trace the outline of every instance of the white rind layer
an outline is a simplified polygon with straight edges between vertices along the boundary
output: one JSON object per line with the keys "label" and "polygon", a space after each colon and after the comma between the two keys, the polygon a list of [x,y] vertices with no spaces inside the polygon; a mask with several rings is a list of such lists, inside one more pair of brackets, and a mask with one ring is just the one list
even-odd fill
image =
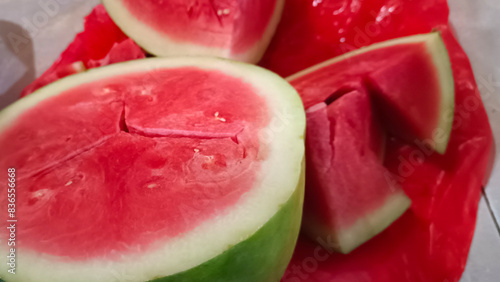
{"label": "white rind layer", "polygon": [[442,132],[436,132],[436,137],[447,137],[432,140],[431,146],[440,154],[444,154],[446,150],[452,128],[453,118],[455,98],[454,80],[449,55],[440,32],[431,32],[433,33],[422,34],[394,39],[378,43],[349,52],[306,69],[286,78],[290,82],[302,76],[319,70],[323,68],[349,58],[378,49],[391,46],[415,43],[425,43],[436,68],[438,73],[441,96],[439,121],[436,128]]}
{"label": "white rind layer", "polygon": [[102,0],[103,3],[108,13],[116,24],[122,29],[122,31],[135,41],[140,46],[150,53],[160,57],[175,56],[211,56],[215,57],[228,58],[250,63],[257,63],[262,57],[274,34],[280,20],[284,5],[286,0],[277,0],[275,10],[271,19],[261,39],[245,51],[241,53],[236,53],[231,49],[232,42],[228,40],[228,45],[223,47],[213,47],[172,39],[167,34],[157,31],[153,28],[139,20],[133,15],[130,12],[121,0]]}
{"label": "white rind layer", "polygon": [[324,228],[321,223],[315,222],[314,218],[304,217],[304,222],[307,226],[304,230],[310,238],[334,243],[335,250],[343,254],[347,254],[383,231],[407,211],[411,205],[411,201],[402,190],[400,193],[396,193],[389,196],[385,199],[384,203],[380,205],[378,209],[368,212],[365,216],[358,219],[355,223],[348,227],[338,230],[338,232]]}
{"label": "white rind layer", "polygon": [[[209,70],[217,70],[241,79],[254,87],[257,93],[266,99],[271,117],[271,123],[261,131],[261,142],[267,143],[269,150],[267,159],[261,162],[261,172],[252,189],[243,196],[230,212],[208,220],[183,236],[172,239],[165,243],[157,243],[156,250],[141,254],[123,255],[120,260],[112,261],[97,258],[85,261],[68,261],[63,258],[50,255],[36,253],[20,246],[16,249],[17,261],[17,275],[8,275],[6,267],[0,269],[0,277],[8,277],[8,281],[67,282],[110,281],[146,281],[154,278],[167,276],[190,269],[219,255],[230,247],[241,242],[253,234],[269,220],[291,196],[296,189],[299,180],[304,152],[305,115],[302,103],[294,88],[277,75],[259,67],[221,59],[194,57],[187,58],[148,59],[117,64],[92,70],[65,78],[43,88],[11,105],[0,113],[0,134],[23,112],[35,106],[42,101],[79,85],[129,73],[152,71],[159,68],[173,68],[191,66]],[[0,253],[8,253],[6,242],[3,238],[0,242]]]}

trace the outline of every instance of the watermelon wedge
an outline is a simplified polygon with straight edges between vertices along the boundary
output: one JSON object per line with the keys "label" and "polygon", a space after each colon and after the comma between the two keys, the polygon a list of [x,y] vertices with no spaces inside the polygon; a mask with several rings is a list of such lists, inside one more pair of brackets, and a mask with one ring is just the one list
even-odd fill
{"label": "watermelon wedge", "polygon": [[428,147],[444,155],[448,144],[452,127],[454,112],[454,82],[448,53],[441,36],[439,32],[430,33],[396,39],[376,44],[350,52],[307,69],[287,78],[292,85],[298,90],[304,102],[306,108],[327,100],[333,100],[353,88],[363,85],[369,88],[382,116],[383,122],[392,134],[411,143],[425,143]]}
{"label": "watermelon wedge", "polygon": [[306,192],[303,226],[307,235],[314,241],[328,241],[335,250],[342,253],[348,253],[385,229],[409,208],[410,200],[396,183],[387,178],[389,174],[383,165],[380,155],[385,133],[373,111],[369,94],[365,91],[357,90],[344,95],[328,106],[324,103],[317,104],[307,111],[307,163]]}
{"label": "watermelon wedge", "polygon": [[[305,115],[301,101],[295,90],[279,76],[255,66],[218,59],[202,58],[156,58],[132,61],[94,69],[59,80],[18,101],[0,112],[0,168],[5,171],[12,167],[16,174],[16,206],[15,219],[19,218],[19,227],[16,231],[17,274],[11,276],[5,267],[0,269],[0,276],[7,281],[39,282],[82,281],[279,281],[292,255],[299,232],[304,190],[304,147]],[[7,179],[2,178],[0,204],[7,207]],[[0,232],[0,250],[8,254],[8,233]],[[6,231],[7,213],[2,213],[0,227]]]}
{"label": "watermelon wedge", "polygon": [[157,1],[149,0],[145,1],[127,0],[104,0],[103,2],[109,14],[120,28],[146,50],[155,55],[159,56],[204,55],[222,57],[253,63],[258,62],[265,51],[272,37],[279,22],[285,0],[213,0],[193,1],[177,0]]}

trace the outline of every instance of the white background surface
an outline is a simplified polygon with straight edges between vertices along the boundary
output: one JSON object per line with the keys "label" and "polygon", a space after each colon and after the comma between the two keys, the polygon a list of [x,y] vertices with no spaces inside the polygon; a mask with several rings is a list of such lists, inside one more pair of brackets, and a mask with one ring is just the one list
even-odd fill
{"label": "white background surface", "polygon": [[497,224],[500,219],[500,100],[500,29],[500,0],[449,0],[451,12],[451,21],[456,30],[459,40],[469,56],[483,97],[483,101],[487,110],[494,133],[497,148],[496,161],[492,176],[485,190],[485,197],[481,200],[475,236],[472,245],[467,266],[461,281],[474,282],[493,282],[500,281],[500,231]]}
{"label": "white background surface", "polygon": [[[83,18],[99,0],[0,0],[0,109],[17,99],[22,89],[49,67],[78,31],[82,30]],[[497,147],[499,149],[500,131],[500,28],[500,0],[449,0],[451,11],[451,20],[456,29],[460,41],[470,57],[495,135]],[[500,148],[497,152],[497,162],[479,209],[477,227],[468,262],[462,281],[467,282],[493,282],[500,281],[500,231],[496,225],[494,215],[500,220],[500,177]],[[23,36],[21,26],[29,26],[31,41],[22,40],[17,44],[18,50],[14,50],[9,33],[11,32]],[[44,8],[40,3],[52,3]]]}

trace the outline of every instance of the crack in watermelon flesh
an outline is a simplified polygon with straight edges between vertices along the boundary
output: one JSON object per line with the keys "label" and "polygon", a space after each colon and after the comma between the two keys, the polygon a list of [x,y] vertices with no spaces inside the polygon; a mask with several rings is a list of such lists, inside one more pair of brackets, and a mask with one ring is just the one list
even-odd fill
{"label": "crack in watermelon flesh", "polygon": [[[253,86],[220,72],[186,67],[177,69],[122,75],[75,87],[41,103],[22,114],[0,137],[1,159],[0,168],[16,167],[19,187],[17,216],[23,219],[23,228],[18,230],[17,239],[22,246],[43,253],[81,260],[96,257],[119,258],[120,253],[140,253],[190,230],[200,223],[224,213],[226,208],[235,204],[241,196],[253,187],[265,149],[259,142],[256,132],[270,122],[265,99],[256,95]],[[243,104],[233,98],[237,94]],[[6,198],[1,196],[1,202],[5,204]]]}

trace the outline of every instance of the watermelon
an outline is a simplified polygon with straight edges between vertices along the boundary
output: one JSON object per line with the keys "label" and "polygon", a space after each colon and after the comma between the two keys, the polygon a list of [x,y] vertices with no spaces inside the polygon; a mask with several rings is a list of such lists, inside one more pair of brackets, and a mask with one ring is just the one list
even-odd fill
{"label": "watermelon", "polygon": [[290,82],[299,92],[304,102],[306,108],[323,101],[333,100],[347,91],[362,85],[369,88],[382,116],[382,120],[392,134],[410,143],[422,143],[441,154],[445,153],[449,139],[453,122],[454,108],[454,81],[449,58],[445,45],[439,32],[430,33],[396,39],[376,44],[350,52],[307,69],[289,77]]}
{"label": "watermelon", "polygon": [[[4,266],[0,271],[0,276],[7,281],[254,281],[279,281],[292,255],[300,227],[304,189],[304,147],[305,115],[299,95],[287,82],[275,74],[252,65],[212,58],[153,58],[132,61],[94,69],[59,80],[18,101],[0,112],[0,169],[16,169],[16,210],[13,218],[19,218],[19,226],[16,230],[15,249],[17,274],[12,276]],[[7,179],[1,180],[0,205],[7,206]],[[0,251],[8,254],[7,232],[0,232]],[[2,213],[0,227],[6,231],[8,214]]]}
{"label": "watermelon", "polygon": [[267,47],[279,22],[285,1],[281,0],[211,0],[195,1],[175,0],[159,1],[149,0],[145,1],[127,0],[104,0],[103,2],[109,14],[118,26],[148,52],[158,56],[201,55],[215,56],[255,63],[259,61]]}
{"label": "watermelon", "polygon": [[322,239],[329,242],[337,252],[348,253],[382,231],[407,210],[410,205],[410,201],[401,188],[393,181],[388,181],[388,174],[379,155],[384,143],[385,133],[372,108],[369,94],[362,90],[356,90],[341,97],[328,106],[322,102],[310,108],[307,112],[307,169],[303,227],[307,235],[314,240]]}
{"label": "watermelon", "polygon": [[103,5],[101,4],[95,7],[89,15],[85,18],[84,29],[81,33],[77,34],[74,39],[49,69],[48,69],[38,78],[24,89],[21,94],[21,97],[31,94],[38,89],[59,79],[92,68],[125,61],[145,58],[145,54],[139,46],[130,39],[116,26],[107,13]]}

